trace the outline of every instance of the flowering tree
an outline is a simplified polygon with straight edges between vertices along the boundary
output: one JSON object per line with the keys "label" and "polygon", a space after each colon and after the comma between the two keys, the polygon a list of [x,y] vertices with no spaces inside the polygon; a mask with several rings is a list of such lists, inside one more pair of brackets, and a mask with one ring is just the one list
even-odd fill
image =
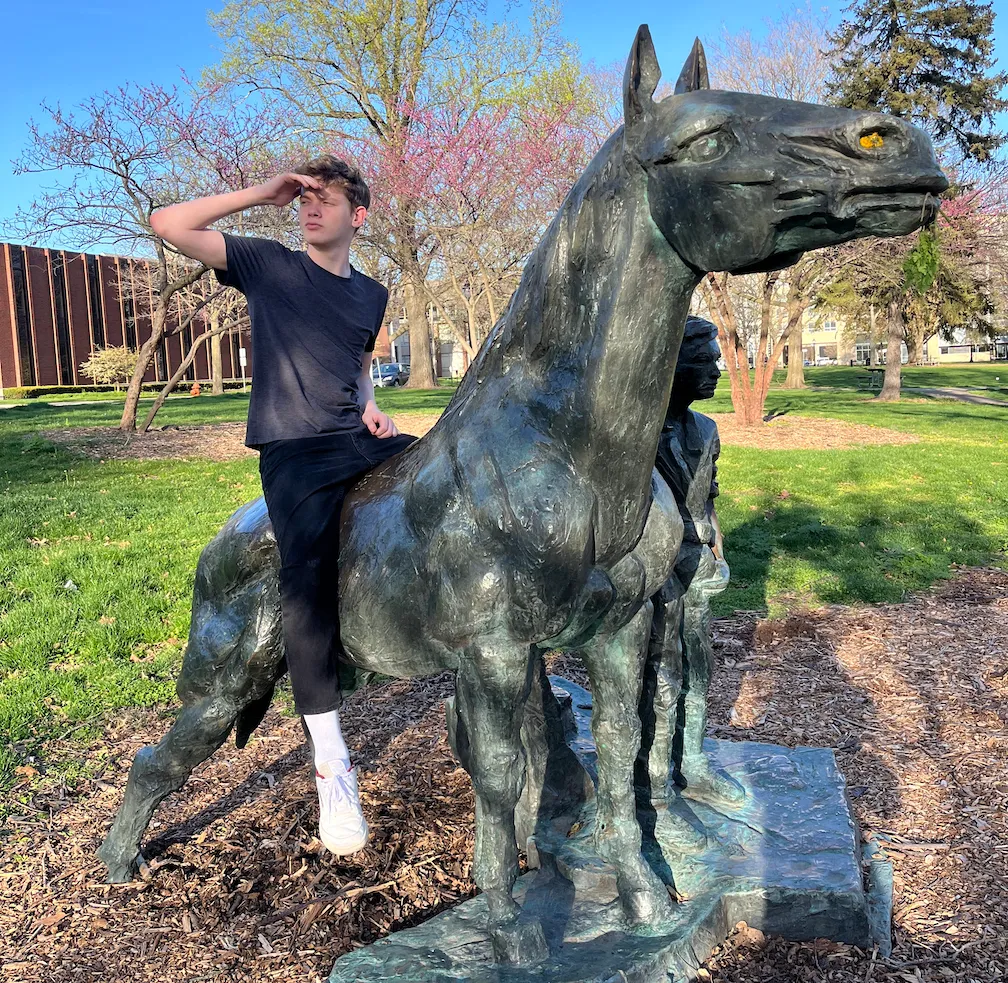
{"label": "flowering tree", "polygon": [[[416,212],[416,228],[424,230],[423,247],[430,273],[421,286],[423,298],[436,307],[470,360],[516,288],[524,262],[594,149],[594,135],[572,122],[572,105],[541,109],[507,103],[470,110],[456,100],[428,109],[408,109],[413,121],[409,144],[395,149],[374,141],[365,144],[361,165],[371,177],[377,213],[393,212],[397,201],[410,200],[424,203]],[[366,229],[363,237],[380,249],[382,236]]]}
{"label": "flowering tree", "polygon": [[109,346],[104,348],[96,348],[80,366],[81,372],[98,384],[113,384],[117,393],[121,383],[129,379],[134,370],[138,354],[127,346]]}
{"label": "flowering tree", "polygon": [[[576,67],[559,32],[560,12],[549,0],[534,0],[529,6],[527,28],[512,18],[487,24],[485,6],[478,0],[405,0],[391,5],[383,0],[345,0],[337,6],[324,0],[231,0],[211,19],[225,42],[225,59],[216,74],[276,103],[315,145],[343,149],[343,155],[362,163],[370,183],[376,176],[369,159],[376,147],[383,159],[413,159],[416,142],[424,143],[424,113],[456,99],[473,114],[505,102],[534,102],[539,93],[560,93]],[[436,250],[425,211],[429,203],[400,189],[371,211],[366,236],[358,236],[354,253],[368,272],[398,290],[405,303],[410,334],[411,366],[409,386],[423,389],[437,384],[432,360],[419,355],[431,349],[425,286]]]}

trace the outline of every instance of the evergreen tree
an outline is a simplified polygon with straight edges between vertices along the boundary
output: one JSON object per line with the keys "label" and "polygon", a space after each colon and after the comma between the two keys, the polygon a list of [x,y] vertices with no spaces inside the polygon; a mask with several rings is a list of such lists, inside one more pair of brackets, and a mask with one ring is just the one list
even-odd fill
{"label": "evergreen tree", "polygon": [[1001,94],[1008,82],[1008,72],[993,72],[994,4],[955,0],[856,0],[846,10],[847,17],[829,39],[833,46],[833,74],[827,85],[831,101],[854,109],[874,109],[890,113],[924,127],[940,145],[952,142],[965,158],[985,164],[1007,138],[994,129],[994,115],[1008,107],[1008,102]]}

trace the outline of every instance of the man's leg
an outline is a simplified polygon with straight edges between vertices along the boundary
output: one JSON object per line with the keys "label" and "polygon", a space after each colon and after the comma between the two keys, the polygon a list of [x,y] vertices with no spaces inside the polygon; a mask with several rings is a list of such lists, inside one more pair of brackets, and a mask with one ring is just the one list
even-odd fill
{"label": "man's leg", "polygon": [[333,853],[346,854],[362,848],[367,838],[367,826],[360,808],[356,776],[341,730],[338,711],[341,700],[339,673],[338,567],[340,514],[347,487],[362,465],[351,442],[335,437],[329,441],[311,442],[305,447],[270,452],[261,464],[264,492],[281,554],[280,579],[281,610],[287,659],[296,706],[310,735],[320,802],[320,838]]}

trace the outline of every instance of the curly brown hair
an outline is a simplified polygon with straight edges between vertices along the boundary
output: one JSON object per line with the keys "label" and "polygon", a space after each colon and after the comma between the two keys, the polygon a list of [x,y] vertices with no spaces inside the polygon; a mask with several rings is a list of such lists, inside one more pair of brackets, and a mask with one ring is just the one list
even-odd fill
{"label": "curly brown hair", "polygon": [[362,207],[369,208],[371,203],[370,190],[360,170],[351,164],[330,154],[324,154],[305,163],[297,172],[317,178],[325,185],[333,185],[339,188],[346,196],[352,208]]}

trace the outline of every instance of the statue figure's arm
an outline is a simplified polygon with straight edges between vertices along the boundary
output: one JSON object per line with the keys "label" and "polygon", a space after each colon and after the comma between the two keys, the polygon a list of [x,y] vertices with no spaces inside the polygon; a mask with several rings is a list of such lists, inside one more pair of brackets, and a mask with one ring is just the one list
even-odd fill
{"label": "statue figure's arm", "polygon": [[720,454],[720,442],[719,435],[715,426],[714,438],[712,450],[712,470],[711,485],[708,496],[706,510],[714,532],[714,541],[712,548],[715,555],[718,559],[724,561],[724,548],[722,531],[716,511],[715,500],[719,493],[717,462]]}

